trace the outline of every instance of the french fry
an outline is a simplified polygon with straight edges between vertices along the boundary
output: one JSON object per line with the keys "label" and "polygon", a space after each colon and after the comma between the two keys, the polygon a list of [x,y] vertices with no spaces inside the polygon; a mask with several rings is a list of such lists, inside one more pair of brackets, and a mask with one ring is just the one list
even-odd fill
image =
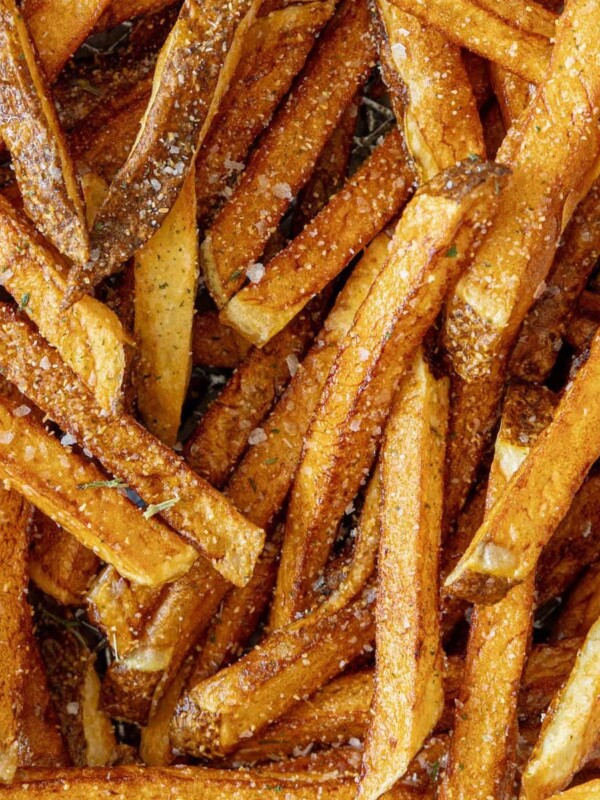
{"label": "french fry", "polygon": [[366,738],[358,798],[378,798],[402,776],[441,716],[444,703],[442,683],[442,653],[438,620],[439,599],[437,554],[440,546],[445,448],[448,407],[448,383],[444,380],[436,381],[423,355],[419,353],[401,386],[388,419],[380,457],[381,479],[381,533],[376,620],[376,682],[372,706],[372,718]]}
{"label": "french fry", "polygon": [[569,789],[569,790],[553,796],[551,800],[596,800],[596,798],[600,797],[600,779],[595,779],[583,783]]}
{"label": "french fry", "polygon": [[551,645],[540,645],[533,647],[529,655],[523,675],[519,696],[519,717],[522,725],[523,720],[533,724],[540,723],[540,718],[546,711],[553,698],[569,676],[579,649],[582,643],[581,637],[562,641]]}
{"label": "french fry", "polygon": [[519,117],[523,114],[530,102],[534,88],[531,84],[507,70],[495,64],[490,64],[490,77],[506,130],[508,130],[518,122]]}
{"label": "french fry", "polygon": [[194,366],[209,366],[219,368],[236,368],[248,353],[251,345],[231,328],[221,323],[217,312],[211,311],[207,311],[197,314],[194,318],[192,332],[192,361]]}
{"label": "french fry", "polygon": [[[208,557],[218,571],[233,582],[242,585],[250,578],[253,566],[264,542],[264,533],[241,516],[228,501],[185,466],[182,460],[128,416],[106,417],[74,374],[62,363],[53,350],[22,321],[18,320],[5,305],[0,310],[0,362],[4,365],[7,378],[26,390],[24,394],[29,396],[65,430],[75,436],[110,469],[137,491],[149,504],[149,513],[158,513],[185,538]],[[35,353],[36,360],[33,364],[28,353]]]}
{"label": "french fry", "polygon": [[223,486],[240,457],[248,446],[248,440],[253,441],[253,433],[265,417],[274,401],[282,392],[296,370],[321,321],[324,303],[319,300],[294,320],[262,350],[253,349],[239,366],[233,376],[202,418],[185,446],[185,456],[188,464],[199,474],[218,489]]}
{"label": "french fry", "polygon": [[111,0],[107,8],[99,20],[96,26],[96,30],[106,30],[114,27],[137,16],[151,14],[173,4],[175,0]]}
{"label": "french fry", "polygon": [[599,563],[594,563],[585,571],[570,594],[553,627],[552,634],[552,641],[560,641],[577,637],[585,637],[594,623],[600,616],[600,567]]}
{"label": "french fry", "polygon": [[[18,11],[13,0],[4,0],[0,9],[2,32],[0,39],[0,67],[5,88],[0,95],[0,133],[11,155],[25,210],[41,232],[62,252],[75,261],[83,262],[89,258],[89,244],[82,199],[74,169],[56,114],[37,61],[24,19]],[[39,170],[43,170],[43,180]]]}
{"label": "french fry", "polygon": [[[310,224],[277,256],[270,262],[260,283],[247,286],[231,299],[221,313],[221,319],[260,348],[302,310],[312,296],[322,290],[351,260],[397,213],[408,197],[413,180],[413,174],[406,161],[401,135],[396,131],[392,131]],[[203,246],[206,254],[208,238]]]}
{"label": "french fry", "polygon": [[600,645],[600,621],[597,620],[590,630],[578,654],[567,682],[554,699],[544,720],[538,741],[522,775],[521,796],[525,800],[544,800],[567,786],[573,776],[584,764],[596,744],[600,730],[600,714],[596,700],[599,692],[600,673],[598,669],[598,653]]}
{"label": "french fry", "polygon": [[108,716],[100,707],[100,679],[94,668],[95,654],[91,652],[81,637],[68,627],[68,619],[62,622],[47,620],[42,623],[40,648],[58,715],[62,732],[67,746],[70,758],[74,766],[107,766],[115,761],[117,754],[117,746],[112,724]]}
{"label": "french fry", "polygon": [[68,0],[27,0],[23,5],[22,11],[31,37],[35,45],[43,71],[48,81],[52,83],[64,65],[93,30],[97,22],[111,4],[111,0],[85,0],[74,5]]}
{"label": "french fry", "polygon": [[207,227],[231,191],[231,181],[243,167],[252,143],[268,123],[278,103],[288,90],[294,77],[302,67],[317,35],[333,13],[334,3],[329,0],[287,3],[279,0],[269,7],[263,2],[256,20],[248,32],[236,72],[197,157],[196,166],[196,190],[201,229]]}
{"label": "french fry", "polygon": [[125,366],[125,346],[127,338],[118,319],[107,307],[93,298],[84,298],[67,311],[61,312],[60,308],[66,284],[63,265],[5,198],[0,197],[0,251],[6,267],[1,274],[4,287],[11,293],[23,311],[33,320],[44,337],[57,348],[62,357],[92,391],[103,410],[112,411],[119,407]]}
{"label": "french fry", "polygon": [[[150,99],[138,135],[125,163],[114,178],[91,235],[92,250],[98,254],[98,260],[74,265],[70,272],[66,302],[71,303],[106,277],[114,272],[155,233],[172,207],[189,173],[196,154],[230,81],[238,61],[244,35],[254,19],[259,0],[230,0],[227,15],[222,17],[222,4],[214,0],[187,0],[159,56]],[[160,172],[156,175],[153,164],[161,164]]]}
{"label": "french fry", "polygon": [[22,714],[28,645],[25,631],[31,613],[26,601],[28,531],[31,518],[31,506],[16,493],[3,489],[0,493],[0,564],[2,592],[2,611],[0,618],[0,782],[10,783],[18,767],[19,721]]}
{"label": "french fry", "polygon": [[600,323],[600,311],[597,294],[585,290],[580,296],[579,300],[572,312],[572,315],[565,330],[565,341],[576,350],[582,352],[588,350]]}
{"label": "french fry", "polygon": [[[103,768],[84,768],[75,772],[68,770],[30,770],[23,774],[24,782],[10,787],[0,787],[0,796],[16,800],[52,800],[69,794],[69,800],[106,800],[110,797],[134,796],[140,800],[161,800],[169,791],[190,800],[221,800],[226,796],[233,796],[238,800],[263,800],[276,792],[290,800],[353,800],[356,789],[354,778],[341,779],[330,774],[321,774],[239,771],[207,769],[199,767],[146,768],[137,766]],[[399,786],[385,795],[383,800],[433,800],[432,790]]]}
{"label": "french fry", "polygon": [[515,348],[511,357],[509,368],[512,374],[526,380],[539,383],[546,380],[556,361],[573,305],[583,290],[590,274],[600,255],[600,182],[596,182],[590,191],[577,208],[565,232],[564,243],[559,249],[541,294],[524,319]]}
{"label": "french fry", "polygon": [[511,72],[534,84],[539,84],[545,79],[551,52],[551,40],[554,36],[554,16],[540,5],[533,6],[504,0],[487,0],[483,3],[476,0],[460,0],[454,3],[447,0],[436,0],[427,4],[420,0],[390,0],[404,11],[419,17],[423,23],[435,27],[452,41],[504,67]]}
{"label": "french fry", "polygon": [[[493,217],[495,194],[502,185],[504,169],[487,164],[468,164],[442,173],[417,192],[398,224],[388,258],[372,290],[358,312],[352,327],[342,342],[309,431],[291,495],[278,580],[278,594],[282,601],[278,610],[277,625],[284,624],[305,608],[306,588],[312,584],[326,560],[337,525],[348,502],[354,497],[364,476],[363,470],[369,469],[395,388],[440,309],[446,291],[458,275],[462,259],[476,244],[475,230]],[[436,232],[424,238],[419,233],[425,229]]]}
{"label": "french fry", "polygon": [[[375,52],[367,3],[362,0],[343,2],[332,22],[321,38],[298,85],[274,120],[250,160],[230,200],[213,222],[201,247],[201,262],[208,290],[219,307],[223,306],[244,283],[247,269],[262,256],[268,240],[296,194],[306,182],[319,155],[373,64]],[[286,157],[292,150],[297,155],[291,160]]]}
{"label": "french fry", "polygon": [[36,510],[31,529],[31,546],[28,564],[30,578],[43,591],[62,605],[79,605],[99,569],[100,561],[95,553],[41,512]]}
{"label": "french fry", "polygon": [[[541,551],[563,518],[592,464],[598,456],[597,437],[600,433],[600,420],[596,411],[596,388],[600,375],[600,342],[597,335],[589,358],[563,396],[553,419],[499,497],[459,563],[446,581],[449,591],[462,597],[492,603],[503,597],[510,588],[526,579],[535,568]],[[554,469],[558,458],[562,466],[559,474]]]}
{"label": "french fry", "polygon": [[3,433],[0,448],[0,473],[3,479],[82,543],[106,561],[115,564],[121,573],[135,580],[155,586],[184,573],[198,556],[195,550],[181,541],[169,528],[153,519],[144,519],[140,510],[111,487],[105,476],[91,461],[68,450],[31,415],[29,407],[0,396],[0,427]]}
{"label": "french fry", "polygon": [[[171,738],[177,748],[186,752],[213,758],[229,754],[246,738],[258,732],[285,713],[299,700],[307,697],[336,675],[374,639],[373,590],[367,589],[347,605],[331,613],[315,612],[271,634],[256,648],[239,661],[216,674],[190,687],[180,700],[171,727]],[[270,669],[263,669],[266,662]]]}
{"label": "french fry", "polygon": [[167,445],[173,446],[177,441],[182,409],[190,378],[192,326],[199,271],[194,172],[193,166],[175,203],[159,229],[135,256],[135,332],[139,350],[137,393],[138,410],[147,428]]}
{"label": "french fry", "polygon": [[[448,762],[441,788],[441,800],[456,800],[463,798],[505,797],[510,795],[514,778],[518,691],[526,658],[533,618],[534,602],[534,575],[493,606],[475,606],[471,620],[463,689],[459,695]],[[514,387],[509,390],[504,406],[501,427],[496,440],[486,499],[486,518],[494,502],[529,451],[535,440],[550,421],[555,404],[555,397],[545,389]]]}
{"label": "french fry", "polygon": [[[447,520],[454,519],[461,507],[494,424],[502,394],[506,364],[520,326],[550,268],[561,233],[579,201],[587,192],[593,180],[599,140],[594,109],[600,96],[600,76],[593,59],[586,59],[585,53],[591,52],[585,43],[587,34],[595,35],[587,24],[579,24],[580,19],[587,19],[589,10],[583,1],[572,3],[557,24],[557,39],[549,72],[513,136],[508,136],[497,155],[497,160],[510,166],[513,172],[500,201],[497,217],[477,255],[458,282],[448,304],[444,333],[445,344],[454,373],[449,464],[450,476],[447,501]],[[564,103],[564,91],[569,91],[568,111]]]}

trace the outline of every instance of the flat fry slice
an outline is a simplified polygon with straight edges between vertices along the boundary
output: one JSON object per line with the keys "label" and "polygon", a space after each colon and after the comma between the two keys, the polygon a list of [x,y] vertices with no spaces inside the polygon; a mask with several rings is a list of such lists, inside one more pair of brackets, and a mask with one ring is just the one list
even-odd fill
{"label": "flat fry slice", "polygon": [[[541,551],[568,510],[574,496],[599,453],[600,429],[600,410],[596,401],[597,387],[600,380],[600,336],[596,335],[588,361],[580,370],[559,404],[552,422],[545,430],[493,506],[463,557],[446,581],[446,585],[453,594],[485,602],[494,602],[504,596],[511,586],[521,582],[534,570]],[[557,462],[561,464],[560,472],[556,470]]]}
{"label": "flat fry slice", "polygon": [[321,291],[382,228],[397,214],[409,195],[414,176],[406,161],[402,139],[398,131],[392,131],[325,207],[281,253],[269,262],[265,274],[260,283],[247,286],[231,299],[221,313],[221,318],[256,345],[262,346],[284,327],[308,303],[312,296]]}
{"label": "flat fry slice", "polygon": [[305,608],[306,594],[327,558],[339,520],[370,467],[395,388],[440,309],[447,290],[459,273],[462,258],[475,246],[476,229],[489,223],[495,208],[495,193],[500,191],[505,170],[491,164],[469,164],[444,172],[420,189],[405,210],[394,235],[389,256],[342,343],[307,436],[290,500],[278,579],[276,624],[283,625]]}
{"label": "flat fry slice", "polygon": [[181,541],[169,528],[153,519],[145,520],[140,510],[113,488],[107,487],[106,477],[91,461],[68,450],[36,420],[29,415],[30,408],[0,396],[0,428],[3,434],[0,449],[0,475],[15,489],[103,559],[114,564],[122,574],[142,583],[157,585],[180,575],[189,568],[197,556],[195,550]]}
{"label": "flat fry slice", "polygon": [[[294,197],[306,182],[322,150],[373,64],[375,50],[367,4],[364,0],[345,1],[321,38],[302,78],[269,128],[249,162],[230,200],[214,221],[201,248],[202,267],[209,291],[219,307],[223,306],[244,283],[247,268],[261,257],[267,243]],[[291,151],[297,155],[292,159],[288,158]]]}
{"label": "flat fry slice", "polygon": [[245,38],[242,55],[228,91],[216,115],[196,160],[196,191],[201,227],[206,227],[231,192],[230,181],[242,169],[252,144],[269,121],[280,100],[288,90],[293,79],[303,65],[317,35],[333,13],[334,3],[330,0],[288,3],[280,0],[270,9],[262,4],[257,18]]}
{"label": "flat fry slice", "polygon": [[357,798],[378,798],[403,775],[440,718],[444,705],[442,681],[443,660],[439,624],[438,550],[440,546],[444,475],[445,443],[448,412],[448,381],[435,379],[423,355],[419,352],[396,397],[388,420],[380,458],[382,493],[380,555],[379,559],[376,620],[376,678],[371,721],[366,739],[361,778]]}
{"label": "flat fry slice", "polygon": [[539,739],[522,775],[521,796],[524,800],[544,800],[567,786],[575,773],[582,767],[597,741],[600,730],[600,711],[597,700],[600,689],[600,672],[598,668],[600,647],[600,620],[596,620],[578,654],[569,678],[552,703],[543,723]]}
{"label": "flat fry slice", "polygon": [[82,263],[89,258],[89,244],[82,199],[73,165],[53,105],[41,74],[25,23],[12,0],[4,0],[0,6],[1,35],[0,40],[0,67],[3,89],[0,93],[0,133],[11,155],[25,210],[36,226],[60,251],[76,262]]}
{"label": "flat fry slice", "polygon": [[247,582],[264,541],[264,532],[243,518],[224,497],[193,473],[175,453],[163,445],[129,416],[106,417],[77,377],[61,362],[56,353],[23,321],[18,320],[5,305],[0,310],[0,361],[9,380],[25,389],[23,393],[54,418],[61,428],[74,436],[115,474],[126,482],[150,504],[148,514],[158,513],[186,539],[209,558],[219,572],[240,586]]}
{"label": "flat fry slice", "polygon": [[551,39],[554,35],[554,16],[539,5],[533,5],[507,0],[427,0],[390,0],[403,10],[420,18],[423,22],[436,28],[452,41],[504,67],[511,72],[534,84],[539,84],[545,79],[551,52]]}
{"label": "flat fry slice", "polygon": [[[512,591],[494,606],[475,606],[471,621],[463,688],[459,695],[449,756],[440,795],[443,800],[472,800],[510,796],[514,779],[518,690],[527,654],[534,610],[534,579],[533,576]],[[504,407],[501,427],[497,437],[486,498],[487,512],[527,454],[536,438],[552,418],[555,399],[550,392],[536,388],[512,387],[508,392]]]}
{"label": "flat fry slice", "polygon": [[219,368],[236,368],[241,361],[245,358],[251,346],[245,339],[220,321],[217,312],[211,311],[205,311],[194,316],[192,338],[192,361],[194,366],[209,366]]}
{"label": "flat fry slice", "polygon": [[120,405],[126,358],[125,347],[128,340],[118,319],[105,305],[93,298],[84,298],[65,311],[61,311],[61,304],[66,286],[63,265],[5,198],[0,197],[0,251],[6,267],[1,274],[4,287],[11,293],[21,308],[36,324],[41,334],[57,349],[64,360],[79,376],[92,392],[103,409],[114,412]]}
{"label": "flat fry slice", "polygon": [[[151,97],[142,121],[141,128],[126,162],[115,177],[100,212],[91,238],[93,251],[97,251],[98,259],[72,268],[69,277],[69,302],[114,272],[155,233],[172,207],[189,173],[196,154],[229,83],[238,61],[245,32],[254,19],[259,0],[229,0],[226,16],[219,0],[186,0],[177,21],[159,55]],[[162,165],[158,174],[154,166],[158,164]]]}
{"label": "flat fry slice", "polygon": [[198,240],[196,226],[196,212],[194,170],[193,166],[173,207],[157,232],[135,255],[135,331],[139,349],[137,392],[137,405],[146,427],[164,443],[172,447],[177,441],[183,404],[187,391],[191,370],[191,350],[192,326],[199,271]]}
{"label": "flat fry slice", "polygon": [[24,679],[27,656],[27,645],[23,633],[30,615],[26,600],[28,531],[31,518],[31,506],[16,493],[1,489],[0,496],[0,579],[3,588],[0,620],[0,783],[11,783],[18,765],[19,731],[19,722],[22,711],[24,694]]}

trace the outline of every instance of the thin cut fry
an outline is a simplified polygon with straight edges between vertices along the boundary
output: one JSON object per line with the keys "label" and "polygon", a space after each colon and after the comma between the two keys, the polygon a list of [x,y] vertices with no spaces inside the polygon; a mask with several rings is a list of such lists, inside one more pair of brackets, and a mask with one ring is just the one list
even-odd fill
{"label": "thin cut fry", "polygon": [[243,518],[224,497],[193,473],[175,453],[163,445],[127,415],[106,417],[76,376],[62,363],[53,350],[22,321],[18,320],[5,305],[0,310],[0,360],[8,379],[25,389],[24,393],[54,418],[61,428],[73,435],[111,470],[138,492],[150,505],[150,514],[158,513],[186,539],[209,558],[219,572],[236,584],[242,585],[248,581],[264,540],[264,532]]}
{"label": "thin cut fry", "polygon": [[106,477],[90,460],[67,449],[32,416],[30,407],[0,396],[0,427],[2,434],[0,449],[0,475],[16,490],[103,559],[115,565],[121,573],[142,583],[157,585],[180,575],[188,569],[197,556],[195,550],[181,541],[169,528],[153,519],[145,520],[140,510],[114,488],[107,487]]}
{"label": "thin cut fry", "polygon": [[0,44],[0,67],[3,89],[0,93],[0,133],[11,155],[25,210],[41,232],[62,252],[76,262],[84,262],[90,257],[89,244],[82,199],[76,176],[52,101],[49,95],[23,18],[17,9],[13,0],[3,0],[0,10],[1,29]]}
{"label": "thin cut fry", "polygon": [[[98,256],[97,260],[74,266],[70,272],[67,302],[73,302],[84,291],[88,291],[105,277],[113,273],[155,233],[172,207],[189,173],[196,154],[235,70],[245,32],[254,19],[259,0],[229,0],[226,15],[219,0],[186,0],[177,21],[160,53],[154,78],[152,93],[139,133],[125,164],[114,178],[91,235],[92,250]],[[152,165],[161,165],[158,173]]]}
{"label": "thin cut fry", "polygon": [[423,23],[435,27],[452,41],[504,67],[511,72],[534,84],[539,84],[545,79],[551,52],[551,40],[554,36],[554,16],[538,4],[529,4],[507,0],[432,0],[390,0],[403,10],[420,18]]}
{"label": "thin cut fry", "polygon": [[265,274],[260,283],[249,285],[232,298],[221,314],[221,318],[257,346],[262,346],[285,326],[309,302],[310,298],[323,289],[351,260],[398,212],[408,197],[414,176],[406,161],[401,135],[396,131],[392,131],[310,224],[277,256],[269,262]]}
{"label": "thin cut fry", "polygon": [[563,686],[571,671],[580,647],[583,642],[583,638],[574,638],[550,645],[540,645],[532,648],[522,678],[519,700],[519,719],[523,728],[523,722],[527,721],[533,724],[538,724],[542,715],[546,712],[550,703],[558,691]]}
{"label": "thin cut fry", "polygon": [[111,0],[110,4],[98,22],[96,29],[101,30],[109,29],[114,27],[137,16],[151,14],[173,4],[176,0]]}
{"label": "thin cut fry", "polygon": [[443,656],[440,639],[439,620],[438,553],[441,535],[445,448],[448,411],[448,380],[436,380],[423,356],[419,352],[396,397],[387,424],[380,458],[382,501],[376,620],[376,682],[372,708],[372,719],[366,739],[361,778],[357,798],[378,798],[402,776],[441,716],[444,704],[442,682]]}
{"label": "thin cut fry", "polygon": [[560,641],[577,637],[585,637],[595,622],[600,616],[600,564],[594,563],[585,572],[569,595],[564,608],[561,612],[553,627],[552,636],[552,641]]}
{"label": "thin cut fry", "polygon": [[[302,78],[271,125],[251,158],[230,200],[216,218],[207,234],[201,249],[202,266],[208,289],[218,306],[222,307],[244,283],[247,269],[262,256],[266,245],[293,198],[306,182],[319,155],[373,64],[375,49],[366,0],[345,1],[321,38]],[[295,153],[294,159],[289,158],[290,151]]]}
{"label": "thin cut fry", "polygon": [[305,608],[307,588],[313,583],[327,558],[336,528],[346,506],[355,495],[372,461],[396,386],[441,307],[446,291],[457,277],[463,259],[477,243],[478,230],[489,223],[495,208],[495,193],[500,192],[505,169],[491,164],[468,164],[442,173],[419,191],[405,210],[396,230],[389,256],[372,289],[356,316],[352,327],[342,342],[311,425],[291,495],[278,580],[278,595],[281,600],[276,619],[279,625],[284,624]]}
{"label": "thin cut fry", "polygon": [[217,312],[207,311],[197,314],[194,318],[192,336],[192,361],[194,366],[210,366],[218,368],[236,368],[241,361],[245,358],[251,346],[246,340],[231,328],[221,323]]}
{"label": "thin cut fry", "polygon": [[137,390],[137,403],[140,414],[147,428],[167,445],[172,446],[176,443],[191,371],[191,350],[192,326],[199,271],[194,172],[193,166],[175,203],[159,229],[135,256],[135,332],[139,350]]}

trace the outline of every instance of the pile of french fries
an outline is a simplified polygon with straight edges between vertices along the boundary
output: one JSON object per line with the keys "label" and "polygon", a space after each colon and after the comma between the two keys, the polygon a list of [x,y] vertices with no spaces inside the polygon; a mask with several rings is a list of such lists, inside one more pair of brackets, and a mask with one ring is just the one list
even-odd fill
{"label": "pile of french fries", "polygon": [[0,575],[0,800],[68,798],[358,800],[589,800],[600,797],[600,162],[600,0],[306,0],[0,0]]}

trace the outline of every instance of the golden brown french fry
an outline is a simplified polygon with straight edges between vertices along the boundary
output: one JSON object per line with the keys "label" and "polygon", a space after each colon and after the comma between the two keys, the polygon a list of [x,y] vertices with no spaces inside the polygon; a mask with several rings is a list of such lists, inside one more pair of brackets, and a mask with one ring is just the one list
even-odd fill
{"label": "golden brown french fry", "polygon": [[600,778],[582,783],[568,790],[552,796],[551,800],[596,800],[600,795]]}
{"label": "golden brown french fry", "polygon": [[[262,346],[277,333],[319,292],[338,275],[360,249],[370,241],[398,212],[408,197],[414,178],[411,168],[407,165],[401,134],[397,131],[392,131],[310,224],[277,256],[270,262],[260,283],[249,285],[235,295],[221,313],[221,318],[257,346]],[[203,247],[206,253],[206,241]]]}
{"label": "golden brown french fry", "polygon": [[[345,0],[320,40],[298,85],[274,120],[250,160],[230,200],[211,225],[201,249],[202,266],[208,289],[218,306],[222,307],[244,283],[247,269],[262,256],[267,242],[296,194],[306,182],[322,150],[373,64],[375,49],[367,3],[363,0]],[[294,160],[287,157],[290,152],[296,153]]]}
{"label": "golden brown french fry", "polygon": [[63,605],[79,605],[99,569],[100,561],[97,555],[40,511],[36,510],[31,529],[31,546],[28,563],[29,576],[40,589]]}
{"label": "golden brown french fry", "polygon": [[[193,473],[175,453],[163,445],[129,416],[106,417],[83,385],[51,348],[6,306],[0,308],[0,363],[4,364],[6,378],[25,389],[24,393],[55,420],[61,428],[74,436],[110,470],[124,480],[149,503],[146,516],[158,513],[186,539],[205,554],[219,572],[234,583],[242,585],[251,577],[253,566],[264,544],[264,532],[243,518],[224,497]],[[35,351],[36,361],[32,365],[27,354]]]}
{"label": "golden brown french fry", "polygon": [[194,366],[209,366],[219,368],[236,368],[241,361],[245,358],[251,346],[246,340],[231,328],[221,323],[217,312],[211,311],[206,311],[197,314],[194,318],[192,336],[192,361]]}
{"label": "golden brown french fry", "polygon": [[403,10],[420,18],[424,24],[434,26],[452,41],[504,67],[508,70],[532,83],[539,84],[545,79],[551,52],[551,40],[554,36],[555,16],[541,6],[508,0],[457,0],[434,0],[426,3],[421,0],[390,0]]}
{"label": "golden brown french fry", "polygon": [[152,519],[144,519],[141,511],[118,492],[119,481],[111,483],[92,461],[69,450],[36,419],[28,406],[0,396],[0,475],[16,490],[100,557],[116,566],[122,574],[142,583],[157,585],[183,574],[197,557],[196,551],[181,541],[167,526]]}
{"label": "golden brown french fry", "polygon": [[517,123],[519,118],[528,106],[534,90],[533,86],[523,79],[496,64],[490,64],[490,77],[496,98],[498,102],[504,124],[507,131]]}
{"label": "golden brown french fry", "polygon": [[[461,507],[494,424],[502,392],[506,364],[520,326],[550,268],[560,236],[576,206],[592,184],[600,139],[595,112],[600,96],[600,74],[593,58],[587,58],[596,35],[586,21],[598,19],[583,0],[572,2],[557,24],[557,39],[548,76],[536,94],[514,135],[506,138],[496,159],[511,166],[512,174],[500,201],[498,215],[481,248],[459,281],[448,304],[445,326],[445,343],[454,373],[450,455],[447,518],[453,520]],[[567,91],[570,103],[563,102]]]}
{"label": "golden brown french fry", "polygon": [[522,679],[519,695],[519,718],[536,725],[540,722],[540,718],[546,711],[553,698],[569,676],[579,649],[583,641],[580,637],[563,641],[550,645],[540,645],[533,647],[529,655]]}
{"label": "golden brown french fry", "polygon": [[378,573],[376,624],[376,682],[357,798],[378,798],[402,776],[441,716],[444,704],[442,681],[443,661],[439,625],[438,553],[441,537],[445,447],[448,410],[448,384],[445,379],[436,380],[421,351],[416,357],[397,394],[387,424],[380,457],[381,481],[381,537]]}
{"label": "golden brown french fry", "polygon": [[135,332],[139,350],[137,389],[137,405],[142,419],[149,430],[168,446],[176,445],[183,406],[191,372],[191,350],[192,326],[199,271],[198,238],[196,227],[196,211],[194,170],[193,166],[175,203],[159,229],[135,256]]}
{"label": "golden brown french fry", "polygon": [[554,624],[552,632],[552,641],[560,641],[577,637],[585,637],[594,623],[600,616],[600,567],[599,563],[594,563],[585,571],[569,595],[565,605]]}
{"label": "golden brown french fry", "polygon": [[96,26],[96,30],[104,30],[112,28],[122,23],[140,15],[146,15],[151,14],[173,4],[175,0],[111,0],[107,8],[99,20]]}
{"label": "golden brown french fry", "polygon": [[82,199],[75,172],[54,107],[46,86],[24,21],[13,0],[3,0],[0,10],[2,33],[0,40],[0,68],[5,89],[0,94],[0,133],[11,155],[25,210],[36,226],[59,250],[76,262],[86,261],[90,254],[88,236]]}
{"label": "golden brown french fry", "polygon": [[25,632],[31,612],[26,601],[28,531],[32,513],[31,506],[16,493],[2,489],[0,495],[0,582],[2,586],[2,612],[0,616],[0,783],[12,781],[18,765],[19,725],[24,699],[24,682],[28,650]]}
{"label": "golden brown french fry", "polygon": [[580,296],[565,330],[564,339],[571,347],[580,352],[585,352],[590,346],[600,322],[600,313],[598,297],[595,293],[584,291]]}
{"label": "golden brown french fry", "polygon": [[[29,770],[23,774],[23,782],[10,787],[0,787],[0,796],[12,800],[53,800],[65,797],[68,791],[69,800],[105,800],[116,797],[134,796],[140,800],[162,800],[170,792],[187,800],[221,800],[228,795],[240,800],[265,800],[278,794],[289,800],[353,800],[356,789],[354,778],[341,779],[330,774],[291,773],[218,770],[195,767],[148,768],[137,766],[123,766],[109,768],[86,768],[75,771],[65,770]],[[400,786],[383,796],[385,800],[433,800],[432,789]]]}
{"label": "golden brown french fry", "polygon": [[[441,788],[441,800],[460,800],[507,796],[511,794],[514,777],[518,691],[527,654],[534,610],[534,575],[490,607],[476,605],[472,614],[464,678],[455,715],[454,728],[447,766]],[[486,514],[529,451],[535,440],[551,420],[556,398],[548,390],[516,386],[509,389],[504,406],[501,427],[496,440],[486,499]]]}
{"label": "golden brown french fry", "polygon": [[37,53],[47,80],[52,83],[64,65],[93,30],[97,22],[111,4],[111,0],[84,0],[75,4],[67,0],[27,0],[23,3],[22,10],[31,38],[35,44]]}
{"label": "golden brown french fry", "polygon": [[598,668],[600,645],[600,620],[597,620],[590,630],[579,652],[567,682],[554,699],[542,725],[540,736],[522,776],[521,797],[525,800],[544,800],[567,786],[573,776],[584,764],[596,744],[600,730],[600,712],[597,701],[600,690],[600,672]]}
{"label": "golden brown french fry", "polygon": [[[351,501],[370,467],[395,388],[442,305],[446,291],[458,275],[463,258],[475,245],[476,227],[494,217],[495,199],[504,179],[504,169],[487,163],[467,163],[442,173],[419,190],[404,212],[396,230],[387,261],[342,343],[309,431],[291,495],[278,580],[277,625],[284,624],[305,608],[306,592],[326,560],[337,525],[347,504]],[[422,231],[432,232],[423,238]]]}
{"label": "golden brown french fry", "polygon": [[202,228],[206,228],[232,191],[231,182],[243,168],[252,144],[268,123],[281,98],[286,94],[294,77],[302,67],[317,35],[333,13],[335,3],[330,0],[288,3],[283,0],[278,0],[269,7],[264,2],[259,10],[257,18],[246,36],[240,60],[229,89],[222,102],[196,160],[196,186],[198,213]]}
{"label": "golden brown french fry", "polygon": [[470,156],[473,160],[486,158],[482,130],[473,92],[461,56],[460,49],[435,30],[423,26],[416,17],[403,12],[388,0],[378,0],[377,8],[385,29],[386,39],[383,60],[387,70],[394,70],[404,85],[403,121],[406,144],[415,163],[421,182],[428,181],[441,171]]}
{"label": "golden brown french fry", "polygon": [[87,646],[81,636],[69,627],[69,621],[56,616],[56,620],[42,619],[40,648],[53,697],[70,758],[74,766],[107,766],[115,761],[117,754],[117,746],[112,724],[107,714],[100,708],[100,680],[94,666],[95,655]]}
{"label": "golden brown french fry", "polygon": [[221,488],[251,441],[251,445],[257,437],[256,430],[268,412],[276,398],[281,394],[296,371],[303,356],[322,320],[324,303],[319,299],[295,319],[262,350],[253,349],[239,366],[230,380],[202,418],[186,444],[184,451],[187,463],[199,474],[215,487]]}
{"label": "golden brown french fry", "polygon": [[[107,276],[113,273],[155,233],[172,207],[189,173],[197,151],[228,86],[238,61],[244,35],[254,19],[260,0],[230,0],[227,15],[222,16],[222,4],[216,0],[185,0],[177,21],[160,53],[154,78],[152,93],[138,135],[125,163],[114,178],[91,235],[92,251],[98,256],[97,260],[75,265],[70,271],[67,301],[72,302]],[[157,175],[151,164],[160,164],[161,168]]]}
{"label": "golden brown french fry", "polygon": [[42,335],[57,349],[64,360],[79,376],[93,393],[100,405],[107,411],[114,411],[120,405],[125,363],[125,346],[127,338],[117,317],[103,304],[93,298],[84,298],[66,311],[61,311],[61,304],[66,285],[64,266],[54,253],[44,244],[15,208],[4,198],[0,197],[0,245],[4,266],[0,279],[20,307],[36,324]]}
{"label": "golden brown french fry", "polygon": [[[541,551],[568,510],[590,467],[597,457],[600,432],[600,418],[595,400],[600,373],[600,338],[597,334],[589,358],[563,396],[552,421],[541,436],[493,506],[463,557],[446,581],[446,586],[451,593],[485,602],[494,602],[505,595],[510,587],[525,580],[534,570]],[[557,462],[561,464],[560,472],[556,470]]]}

